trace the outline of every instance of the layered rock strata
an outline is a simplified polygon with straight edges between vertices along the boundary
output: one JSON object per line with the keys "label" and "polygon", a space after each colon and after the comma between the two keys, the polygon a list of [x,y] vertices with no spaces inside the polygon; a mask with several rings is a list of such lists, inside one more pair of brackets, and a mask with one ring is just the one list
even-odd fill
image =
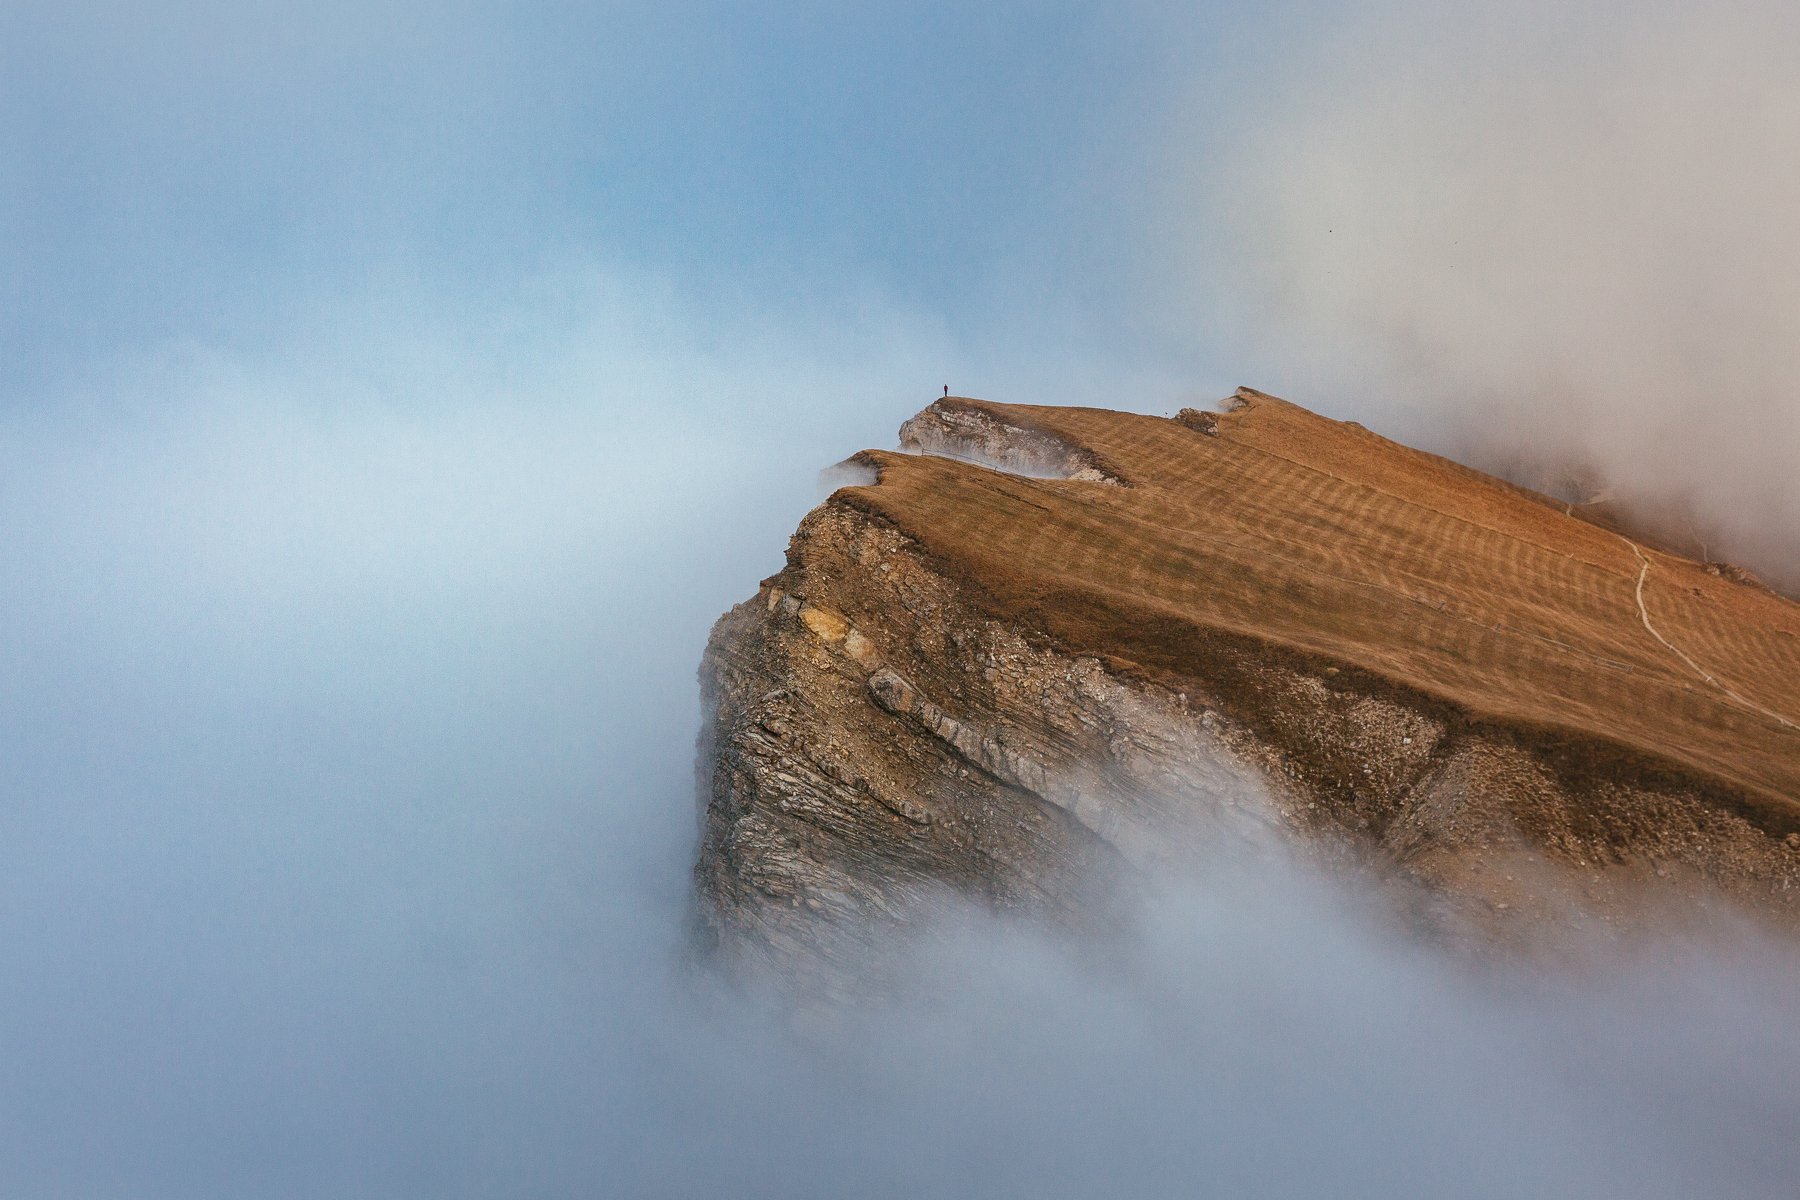
{"label": "layered rock strata", "polygon": [[1438,928],[1505,938],[1582,918],[1631,924],[1650,912],[1721,900],[1786,925],[1800,912],[1800,739],[1787,717],[1800,709],[1800,606],[1577,519],[1552,501],[1255,392],[1241,391],[1221,414],[1186,411],[1176,419],[943,400],[905,424],[902,454],[864,452],[877,482],[840,489],[801,523],[783,570],[715,626],[701,671],[708,718],[699,759],[705,830],[696,873],[702,928],[724,959],[797,970],[848,964],[872,938],[918,919],[939,895],[1081,928],[1106,921],[1115,888],[1242,848],[1296,847],[1403,881]]}

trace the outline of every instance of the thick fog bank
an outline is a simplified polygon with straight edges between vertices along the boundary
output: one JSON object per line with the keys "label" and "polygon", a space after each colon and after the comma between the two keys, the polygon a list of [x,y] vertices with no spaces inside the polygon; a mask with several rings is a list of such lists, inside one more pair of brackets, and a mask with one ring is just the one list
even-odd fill
{"label": "thick fog bank", "polygon": [[[1217,863],[1146,910],[1135,937],[1099,956],[971,915],[919,957],[908,994],[846,1013],[833,1037],[794,1037],[776,999],[721,991],[685,960],[694,813],[695,662],[710,620],[777,566],[787,532],[816,496],[813,469],[889,432],[928,398],[886,385],[937,353],[926,344],[839,333],[870,376],[805,346],[778,346],[760,366],[749,335],[702,354],[610,317],[580,326],[596,358],[566,378],[568,402],[480,402],[458,387],[466,362],[415,379],[438,405],[358,394],[379,364],[352,350],[291,364],[167,364],[138,378],[134,414],[95,423],[78,403],[0,424],[8,555],[0,586],[0,726],[8,768],[0,856],[0,1191],[11,1197],[831,1196],[1786,1195],[1797,1167],[1800,1046],[1784,1008],[1800,975],[1793,952],[1742,938],[1678,946],[1550,982],[1467,972],[1395,936],[1367,900],[1281,860]],[[702,420],[641,415],[728,377],[733,399]],[[861,396],[852,416],[828,400],[795,411],[794,379],[813,397]]]}
{"label": "thick fog bank", "polygon": [[[1265,363],[1261,385],[1405,440],[1535,483],[1619,501],[1686,548],[1740,561],[1792,587],[1800,584],[1800,237],[1792,220],[1800,190],[1800,10],[1767,0],[1712,4],[1518,1],[1468,8],[1390,0],[1335,10],[1280,10],[1278,52],[1202,78],[1177,117],[1167,243],[1182,248],[1179,290],[1199,328],[1228,328],[1244,356]],[[1232,87],[1258,96],[1253,115],[1219,121],[1217,96]]]}

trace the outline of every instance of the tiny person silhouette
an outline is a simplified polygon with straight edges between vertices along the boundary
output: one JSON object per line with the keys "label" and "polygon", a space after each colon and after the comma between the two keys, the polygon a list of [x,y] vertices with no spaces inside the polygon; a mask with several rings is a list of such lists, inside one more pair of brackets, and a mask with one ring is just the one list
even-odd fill
{"label": "tiny person silhouette", "polygon": [[946,399],[948,396],[948,386],[946,383],[943,387],[943,395]]}

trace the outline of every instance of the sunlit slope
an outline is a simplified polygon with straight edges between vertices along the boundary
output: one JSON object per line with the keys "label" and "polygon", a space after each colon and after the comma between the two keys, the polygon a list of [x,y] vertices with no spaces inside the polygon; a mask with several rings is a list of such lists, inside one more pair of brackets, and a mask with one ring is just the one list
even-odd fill
{"label": "sunlit slope", "polygon": [[1568,515],[1545,498],[1271,397],[1243,391],[1237,411],[1218,416],[1212,432],[1174,420],[1099,410],[944,401],[1085,447],[1126,485],[1025,478],[943,457],[871,452],[861,457],[880,469],[880,484],[839,493],[847,501],[889,519],[952,570],[1002,618],[1042,631],[1067,647],[1144,668],[1204,679],[1207,648],[1223,634],[1286,647],[1454,704],[1474,719],[1515,725],[1523,735],[1573,733],[1707,776],[1764,801],[1800,802],[1800,605]]}

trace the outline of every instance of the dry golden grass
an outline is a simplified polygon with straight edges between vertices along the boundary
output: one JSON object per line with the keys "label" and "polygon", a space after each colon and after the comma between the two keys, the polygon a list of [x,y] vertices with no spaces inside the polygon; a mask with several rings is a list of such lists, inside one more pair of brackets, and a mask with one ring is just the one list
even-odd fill
{"label": "dry golden grass", "polygon": [[1575,517],[1544,497],[1268,396],[1246,392],[1247,407],[1218,418],[1216,437],[1173,420],[1099,410],[952,402],[1066,439],[1096,453],[1128,486],[1023,478],[939,457],[870,452],[863,457],[882,471],[879,485],[842,492],[844,499],[892,521],[986,597],[1000,617],[1035,626],[1072,648],[1152,670],[1201,677],[1208,637],[1247,637],[1331,661],[1452,704],[1475,719],[1576,735],[1696,772],[1781,807],[1800,800],[1800,605]]}

